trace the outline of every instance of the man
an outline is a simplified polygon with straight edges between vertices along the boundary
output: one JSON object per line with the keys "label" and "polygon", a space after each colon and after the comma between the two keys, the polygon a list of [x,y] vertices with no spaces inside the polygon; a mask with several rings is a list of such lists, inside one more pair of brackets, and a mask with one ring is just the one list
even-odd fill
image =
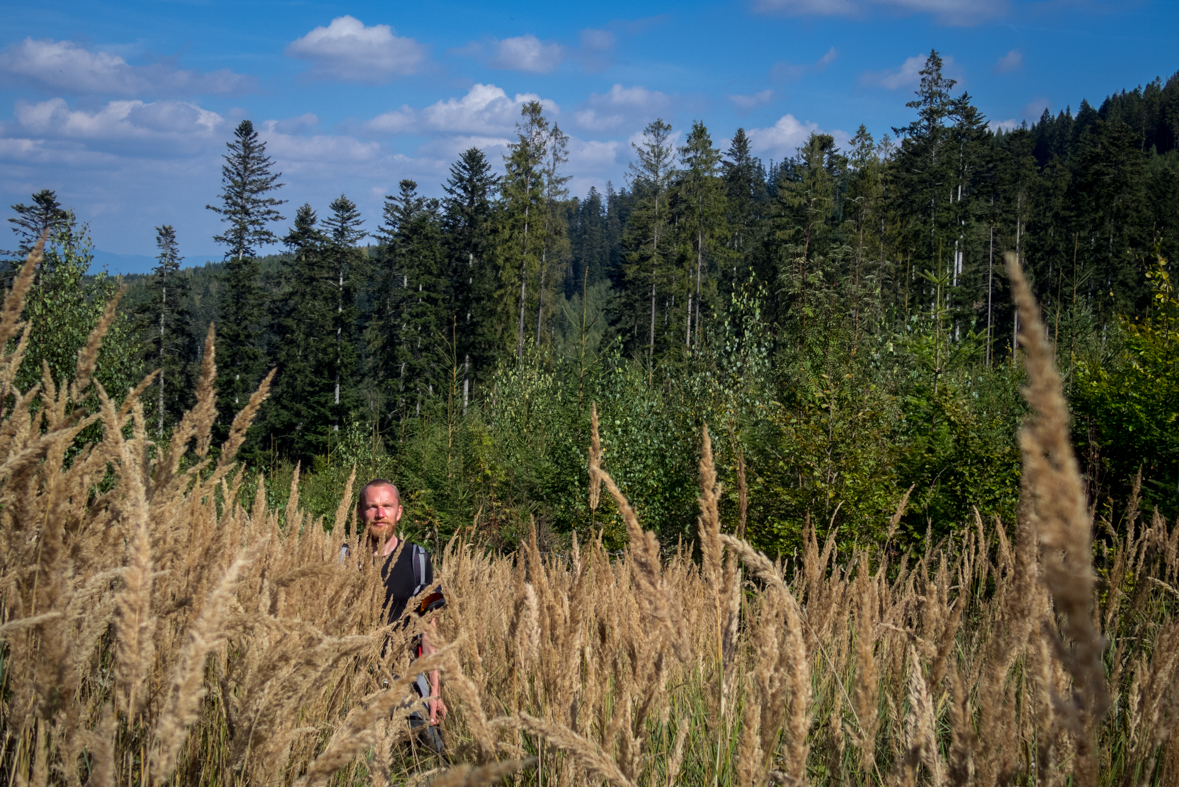
{"label": "man", "polygon": [[[373,479],[361,491],[358,498],[358,515],[364,526],[366,539],[374,557],[381,560],[381,574],[385,587],[385,607],[387,611],[387,621],[391,623],[401,619],[411,598],[433,583],[433,570],[428,554],[408,542],[394,561],[400,542],[395,530],[403,511],[396,486],[386,479]],[[428,737],[436,749],[440,749],[441,739],[432,728],[447,716],[447,708],[441,697],[439,672],[434,670],[429,673],[429,691],[428,704],[431,733]],[[434,630],[435,622],[431,619],[426,635],[422,637],[421,655],[431,655],[435,650],[429,634]],[[415,572],[415,559],[420,563]],[[415,726],[411,715],[411,726]]]}

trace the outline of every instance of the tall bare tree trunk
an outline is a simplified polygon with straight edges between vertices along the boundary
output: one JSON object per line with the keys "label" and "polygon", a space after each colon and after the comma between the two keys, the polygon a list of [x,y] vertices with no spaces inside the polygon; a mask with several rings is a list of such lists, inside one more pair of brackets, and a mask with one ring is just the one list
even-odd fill
{"label": "tall bare tree trunk", "polygon": [[157,433],[159,437],[163,437],[164,425],[164,398],[165,376],[165,324],[166,302],[166,285],[161,290],[161,310],[159,322],[160,344],[158,394],[158,408]]}
{"label": "tall bare tree trunk", "polygon": [[518,342],[517,347],[518,367],[522,368],[523,354],[523,337],[525,313],[527,255],[527,238],[529,226],[530,194],[530,176],[525,176],[525,216],[523,236],[520,300],[520,312],[518,330]]}
{"label": "tall bare tree trunk", "polygon": [[539,349],[541,343],[543,316],[543,298],[547,259],[547,248],[542,248],[542,260],[540,274],[538,296],[537,324],[536,333],[536,345]]}
{"label": "tall bare tree trunk", "polygon": [[986,367],[990,369],[992,358],[992,312],[993,290],[993,258],[994,236],[994,226],[992,221],[989,231],[988,279],[986,344],[985,363]]}
{"label": "tall bare tree trunk", "polygon": [[339,413],[341,379],[341,367],[342,313],[342,306],[344,282],[344,263],[341,261],[338,271],[337,325],[336,330],[336,350],[337,354],[335,366],[334,408],[333,415],[333,431],[338,433],[339,427],[338,417]]}
{"label": "tall bare tree trunk", "polygon": [[653,356],[655,332],[656,298],[656,282],[658,267],[658,205],[659,195],[657,191],[655,206],[655,224],[653,242],[651,297],[651,311],[649,341],[649,377],[648,384],[651,385],[653,381]]}
{"label": "tall bare tree trunk", "polygon": [[696,278],[695,307],[695,335],[693,343],[696,348],[698,348],[700,339],[701,329],[700,304],[701,296],[702,256],[702,211],[698,211],[698,232]]}
{"label": "tall bare tree trunk", "polygon": [[[1021,214],[1022,206],[1022,195],[1020,195],[1017,204],[1017,229],[1016,252],[1017,259],[1022,263],[1021,245],[1022,227],[1022,218]],[[1014,310],[1012,341],[1012,358],[1013,364],[1017,359],[1017,354],[1019,326],[1019,309]]]}

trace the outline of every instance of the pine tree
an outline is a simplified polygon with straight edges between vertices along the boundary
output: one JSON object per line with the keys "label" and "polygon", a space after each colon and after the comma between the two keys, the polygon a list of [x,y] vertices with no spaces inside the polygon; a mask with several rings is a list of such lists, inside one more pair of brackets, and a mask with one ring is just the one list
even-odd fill
{"label": "pine tree", "polygon": [[494,229],[492,200],[500,184],[482,150],[470,147],[452,167],[445,186],[443,227],[446,240],[451,321],[456,328],[455,351],[463,366],[463,408],[467,407],[473,383],[488,376],[494,367],[494,314],[495,281],[491,255]]}
{"label": "pine tree", "polygon": [[278,183],[281,173],[271,172],[273,163],[251,122],[244,119],[235,130],[234,139],[227,143],[228,152],[223,155],[221,201],[219,206],[207,205],[227,226],[223,233],[214,236],[215,241],[225,246],[226,263],[219,309],[218,348],[219,387],[222,417],[227,419],[242,406],[257,384],[262,372],[263,355],[259,340],[265,309],[256,256],[261,247],[278,241],[269,225],[284,219],[277,210],[284,201],[270,195],[284,184]]}
{"label": "pine tree", "polygon": [[729,245],[739,257],[749,254],[754,243],[754,234],[760,218],[760,205],[765,201],[766,195],[764,176],[759,160],[752,156],[748,137],[742,127],[734,135],[722,166],[726,194],[727,220],[730,230]]}
{"label": "pine tree", "polygon": [[156,227],[159,255],[148,284],[149,298],[141,306],[138,315],[146,341],[145,366],[160,370],[156,383],[155,412],[157,436],[163,437],[166,427],[176,422],[191,404],[192,365],[197,349],[191,327],[192,319],[189,307],[189,281],[180,271],[181,258],[174,228],[170,224]]}
{"label": "pine tree", "polygon": [[393,421],[402,424],[410,417],[416,417],[441,384],[446,366],[444,348],[451,336],[451,326],[445,304],[446,284],[439,201],[418,196],[416,182],[407,179],[400,182],[398,195],[386,197],[383,224],[377,236],[384,242],[379,258],[379,274],[382,290],[373,297],[375,310],[369,327],[368,344],[374,355],[375,376],[383,393],[394,403],[389,413]]}
{"label": "pine tree", "polygon": [[324,251],[329,240],[318,226],[318,216],[307,203],[297,208],[293,227],[282,240],[290,255],[284,260],[283,285],[272,300],[270,333],[273,343],[270,355],[276,364],[275,393],[266,404],[265,427],[272,444],[283,456],[306,463],[318,455],[326,455],[331,438],[329,430],[334,412],[332,384],[335,367],[334,325],[336,320],[337,290],[332,258]]}
{"label": "pine tree", "polygon": [[355,331],[357,316],[356,294],[359,282],[367,280],[369,268],[366,253],[357,246],[366,234],[361,228],[363,221],[355,204],[342,194],[329,205],[331,213],[324,223],[327,240],[324,250],[335,273],[336,295],[336,307],[333,325],[335,350],[334,354],[332,431],[337,433],[340,425],[356,409],[357,399],[355,385],[358,364]]}
{"label": "pine tree", "polygon": [[724,185],[718,176],[721,163],[721,154],[713,145],[710,135],[702,122],[696,121],[693,125],[685,144],[679,151],[682,165],[681,192],[687,210],[685,218],[694,259],[694,295],[691,290],[692,271],[689,272],[689,291],[687,299],[687,327],[684,341],[691,347],[698,347],[702,337],[701,314],[706,276],[706,245],[709,257],[719,257],[723,250],[725,198]]}
{"label": "pine tree", "polygon": [[513,280],[513,270],[519,270],[518,320],[515,346],[518,365],[523,363],[527,285],[536,275],[544,245],[543,231],[538,231],[537,224],[544,224],[545,200],[543,170],[551,134],[550,122],[543,116],[543,108],[537,100],[523,104],[521,118],[517,123],[517,141],[511,144],[505,157],[505,173],[502,192],[504,200],[506,230],[503,279],[506,285]]}
{"label": "pine tree", "polygon": [[541,347],[545,323],[545,306],[548,302],[550,319],[555,311],[556,288],[564,279],[564,267],[568,259],[567,227],[561,202],[569,195],[566,185],[570,177],[563,174],[563,167],[568,161],[567,148],[568,137],[555,124],[547,140],[545,156],[541,165],[544,201],[544,218],[541,230],[541,252],[539,282],[537,296],[536,347]]}
{"label": "pine tree", "polygon": [[[70,220],[70,214],[60,204],[53,190],[42,190],[32,195],[31,204],[27,205],[20,203],[11,206],[16,216],[8,219],[18,240],[17,248],[3,253],[11,258],[6,265],[4,279],[4,287],[10,286],[12,276],[24,263],[29,253],[43,234],[55,231]],[[48,244],[43,251],[43,257],[38,276],[54,266],[54,248]]]}
{"label": "pine tree", "polygon": [[[867,128],[861,125],[849,145],[849,164],[850,170],[843,214],[850,221],[851,241],[855,248],[854,264],[851,273],[850,291],[853,295],[853,345],[858,341],[866,307],[871,309],[879,316],[882,305],[879,299],[879,285],[884,272],[885,252],[883,191],[884,187],[884,162],[880,160],[879,150]],[[869,295],[876,296],[867,301]]]}
{"label": "pine tree", "polygon": [[[674,145],[670,142],[672,127],[660,118],[645,126],[642,143],[631,143],[638,160],[630,162],[629,171],[635,202],[634,210],[625,223],[627,235],[624,241],[626,262],[624,267],[625,287],[614,322],[623,335],[624,343],[636,353],[641,347],[646,349],[649,381],[653,376],[655,343],[656,301],[658,285],[671,277],[665,268],[668,255],[669,188],[674,174]],[[643,301],[649,293],[649,326],[642,326]]]}
{"label": "pine tree", "polygon": [[838,186],[846,168],[846,160],[839,152],[831,135],[813,133],[799,150],[798,158],[791,168],[793,177],[779,181],[775,206],[777,231],[774,238],[779,250],[778,288],[791,299],[789,305],[781,304],[778,319],[784,321],[789,315],[798,326],[802,340],[807,341],[808,318],[820,310],[816,290],[834,280],[834,267],[851,253],[836,232],[838,221]]}
{"label": "pine tree", "polygon": [[952,251],[954,237],[952,215],[948,208],[954,180],[953,160],[947,149],[949,134],[947,124],[956,108],[950,93],[956,82],[942,75],[943,61],[935,49],[931,51],[920,73],[921,80],[916,99],[907,103],[907,107],[917,110],[918,117],[906,126],[892,130],[902,138],[896,166],[891,169],[897,191],[907,197],[903,200],[897,200],[896,206],[905,228],[904,244],[918,262],[918,270],[930,275],[940,276],[942,264],[948,253],[946,249],[947,240]]}

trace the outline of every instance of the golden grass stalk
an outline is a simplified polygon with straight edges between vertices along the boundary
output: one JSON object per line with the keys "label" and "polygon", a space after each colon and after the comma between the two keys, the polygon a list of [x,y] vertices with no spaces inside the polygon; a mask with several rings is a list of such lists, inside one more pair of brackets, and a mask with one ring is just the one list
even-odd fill
{"label": "golden grass stalk", "polygon": [[224,623],[230,602],[243,569],[256,558],[266,542],[263,540],[245,550],[231,565],[205,602],[199,615],[189,630],[177,661],[162,713],[156,727],[152,766],[158,779],[171,774],[175,766],[177,756],[191,726],[199,716],[201,702],[207,690],[203,683],[206,658],[224,639],[226,632]]}
{"label": "golden grass stalk", "polygon": [[579,764],[591,774],[617,787],[634,787],[616,763],[594,742],[561,725],[545,721],[525,713],[521,713],[513,716],[503,717],[492,720],[492,725],[526,732],[543,737],[551,745],[575,758]]}
{"label": "golden grass stalk", "polygon": [[1017,256],[1007,254],[1007,268],[1021,322],[1020,342],[1025,354],[1028,384],[1023,393],[1033,412],[1020,434],[1025,474],[1030,483],[1043,551],[1041,562],[1043,578],[1058,613],[1064,618],[1061,632],[1070,645],[1057,641],[1062,661],[1078,687],[1070,704],[1079,733],[1077,775],[1083,784],[1096,784],[1093,756],[1096,725],[1109,706],[1102,656],[1104,642],[1092,619],[1096,578],[1092,563],[1092,533],[1084,486],[1070,442],[1068,411],[1054,357],[1053,348]]}

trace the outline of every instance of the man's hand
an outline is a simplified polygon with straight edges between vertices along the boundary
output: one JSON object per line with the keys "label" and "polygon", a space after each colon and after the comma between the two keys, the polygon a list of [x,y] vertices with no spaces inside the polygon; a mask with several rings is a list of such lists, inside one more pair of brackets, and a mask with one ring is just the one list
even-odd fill
{"label": "man's hand", "polygon": [[446,717],[448,710],[444,702],[440,696],[432,695],[428,702],[430,715],[430,725],[436,725]]}

